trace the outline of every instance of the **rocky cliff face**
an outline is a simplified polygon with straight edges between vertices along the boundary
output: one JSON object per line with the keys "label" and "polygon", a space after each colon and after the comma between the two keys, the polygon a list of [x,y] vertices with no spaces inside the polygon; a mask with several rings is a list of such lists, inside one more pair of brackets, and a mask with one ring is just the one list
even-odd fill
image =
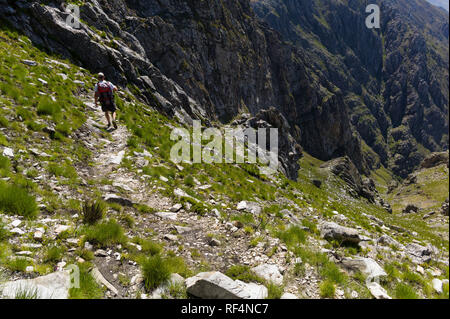
{"label": "rocky cliff face", "polygon": [[274,105],[288,121],[291,135],[311,154],[324,160],[348,155],[361,172],[367,173],[369,167],[389,166],[398,175],[405,176],[424,159],[426,152],[446,149],[448,143],[448,16],[423,1],[382,1],[382,27],[380,31],[366,29],[364,21],[366,17],[364,1],[335,2],[271,0],[183,1],[101,0],[83,1],[81,8],[82,29],[72,29],[64,23],[68,15],[64,12],[63,1],[55,1],[51,4],[42,4],[38,1],[17,1],[1,0],[0,17],[28,35],[37,44],[75,60],[92,71],[105,71],[108,77],[140,94],[148,103],[186,123],[197,117],[207,121],[228,122],[241,113],[255,114]]}
{"label": "rocky cliff face", "polygon": [[277,30],[312,62],[311,69],[328,79],[343,92],[345,103],[349,106],[353,125],[369,147],[365,151],[365,156],[372,167],[378,166],[380,162],[401,176],[405,176],[420,163],[428,151],[448,149],[448,15],[424,1],[381,1],[381,30],[366,29],[364,21],[366,17],[364,1],[349,1],[345,3],[330,1],[312,1],[262,0],[252,2],[255,12],[272,27]]}

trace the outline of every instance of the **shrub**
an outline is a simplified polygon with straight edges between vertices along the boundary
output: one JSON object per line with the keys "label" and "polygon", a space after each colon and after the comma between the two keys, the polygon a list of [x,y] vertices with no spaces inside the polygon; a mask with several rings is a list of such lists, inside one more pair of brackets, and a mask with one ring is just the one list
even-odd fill
{"label": "shrub", "polygon": [[86,237],[86,241],[100,246],[105,247],[115,244],[125,244],[126,240],[123,229],[115,220],[112,219],[95,225],[89,226],[85,231]]}
{"label": "shrub", "polygon": [[0,221],[0,242],[5,241],[9,236],[9,232],[6,228],[4,224]]}
{"label": "shrub", "polygon": [[162,251],[162,247],[161,245],[150,240],[145,240],[141,242],[142,251],[145,253],[153,256],[158,254]]}
{"label": "shrub", "polygon": [[15,294],[14,298],[17,299],[38,299],[38,291],[36,287],[32,288],[34,287],[24,286],[26,287],[19,287],[19,288],[16,292],[15,290]]}
{"label": "shrub", "polygon": [[58,103],[52,101],[50,98],[46,97],[42,97],[38,103],[37,110],[38,115],[54,115],[58,114],[61,110],[61,109]]}
{"label": "shrub", "polygon": [[291,246],[295,246],[300,243],[304,243],[306,239],[306,234],[304,230],[297,226],[292,226],[287,230],[283,231],[279,231],[276,233],[276,237],[280,238],[286,245]]}
{"label": "shrub", "polygon": [[44,262],[55,263],[60,261],[65,251],[64,248],[56,246],[52,246],[48,248],[47,249],[44,258]]}
{"label": "shrub", "polygon": [[87,224],[92,225],[96,223],[103,218],[104,214],[106,210],[106,204],[102,201],[98,201],[94,202],[86,202],[83,204],[82,213],[82,220],[84,224]]}
{"label": "shrub", "polygon": [[123,214],[120,218],[120,220],[124,223],[125,223],[128,228],[133,228],[135,221],[132,216],[125,214]]}
{"label": "shrub", "polygon": [[72,299],[99,299],[103,297],[104,289],[97,284],[95,280],[89,272],[89,263],[79,263],[78,266],[80,270],[80,274],[79,281],[80,285],[79,288],[70,288],[69,293],[69,297]]}
{"label": "shrub", "polygon": [[144,260],[142,264],[143,276],[144,278],[145,288],[149,291],[156,288],[169,279],[171,274],[168,263],[159,254],[157,255],[151,256]]}
{"label": "shrub", "polygon": [[328,280],[326,280],[320,284],[320,296],[323,298],[334,298],[335,294],[335,288],[334,283]]}
{"label": "shrub", "polygon": [[27,190],[17,186],[13,185],[9,185],[5,183],[0,181],[0,211],[10,214],[15,214],[23,216],[27,218],[33,218],[37,216],[38,209],[35,198],[28,194]]}
{"label": "shrub", "polygon": [[265,282],[264,280],[251,271],[250,267],[245,265],[236,265],[232,266],[227,270],[225,274],[229,277],[236,280],[240,280],[244,282],[256,282],[262,284],[266,283]]}
{"label": "shrub", "polygon": [[339,267],[335,264],[331,262],[327,262],[320,270],[320,272],[321,276],[337,284],[343,284],[346,280],[346,275],[341,271]]}
{"label": "shrub", "polygon": [[284,290],[282,286],[279,286],[272,283],[269,283],[267,286],[268,291],[268,295],[267,299],[280,299],[283,294],[283,292]]}
{"label": "shrub", "polygon": [[418,297],[416,293],[412,287],[408,285],[403,283],[398,283],[395,289],[395,297],[398,299],[417,299]]}
{"label": "shrub", "polygon": [[30,262],[25,258],[21,257],[17,257],[12,259],[11,259],[6,262],[6,265],[10,270],[15,271],[23,272],[27,269],[25,268],[30,265]]}

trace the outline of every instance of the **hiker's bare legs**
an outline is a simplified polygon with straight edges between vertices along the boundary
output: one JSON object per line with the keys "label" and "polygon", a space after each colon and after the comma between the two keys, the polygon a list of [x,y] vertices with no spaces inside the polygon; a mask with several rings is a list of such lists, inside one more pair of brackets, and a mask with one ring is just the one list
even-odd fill
{"label": "hiker's bare legs", "polygon": [[109,127],[111,125],[111,121],[110,117],[109,112],[105,112],[105,116]]}
{"label": "hiker's bare legs", "polygon": [[116,120],[116,112],[113,112],[112,115],[113,122],[114,121]]}

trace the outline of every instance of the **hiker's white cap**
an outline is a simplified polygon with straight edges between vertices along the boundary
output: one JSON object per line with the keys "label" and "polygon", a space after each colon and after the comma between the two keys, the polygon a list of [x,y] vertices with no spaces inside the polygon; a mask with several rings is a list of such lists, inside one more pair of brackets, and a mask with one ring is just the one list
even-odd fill
{"label": "hiker's white cap", "polygon": [[98,77],[105,77],[105,76],[101,71],[99,74],[98,72]]}

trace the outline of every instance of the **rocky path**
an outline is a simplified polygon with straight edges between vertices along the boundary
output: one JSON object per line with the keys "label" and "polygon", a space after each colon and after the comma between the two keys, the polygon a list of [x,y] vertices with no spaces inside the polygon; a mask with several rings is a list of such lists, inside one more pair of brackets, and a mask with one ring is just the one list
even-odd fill
{"label": "rocky path", "polygon": [[[112,185],[101,185],[100,189],[106,198],[113,196],[125,195],[132,203],[143,204],[164,211],[169,209],[172,205],[170,199],[161,196],[156,192],[149,190],[146,180],[148,176],[139,175],[120,166],[126,156],[127,150],[127,142],[130,134],[126,127],[120,124],[117,130],[106,130],[106,120],[99,106],[97,109],[91,99],[84,102],[88,110],[92,111],[94,116],[88,119],[87,125],[100,136],[94,137],[91,135],[84,140],[85,145],[89,147],[93,152],[94,165],[80,171],[80,176],[86,179],[95,179],[98,181],[108,181]],[[136,157],[143,157],[150,153],[142,154],[134,153]]]}

